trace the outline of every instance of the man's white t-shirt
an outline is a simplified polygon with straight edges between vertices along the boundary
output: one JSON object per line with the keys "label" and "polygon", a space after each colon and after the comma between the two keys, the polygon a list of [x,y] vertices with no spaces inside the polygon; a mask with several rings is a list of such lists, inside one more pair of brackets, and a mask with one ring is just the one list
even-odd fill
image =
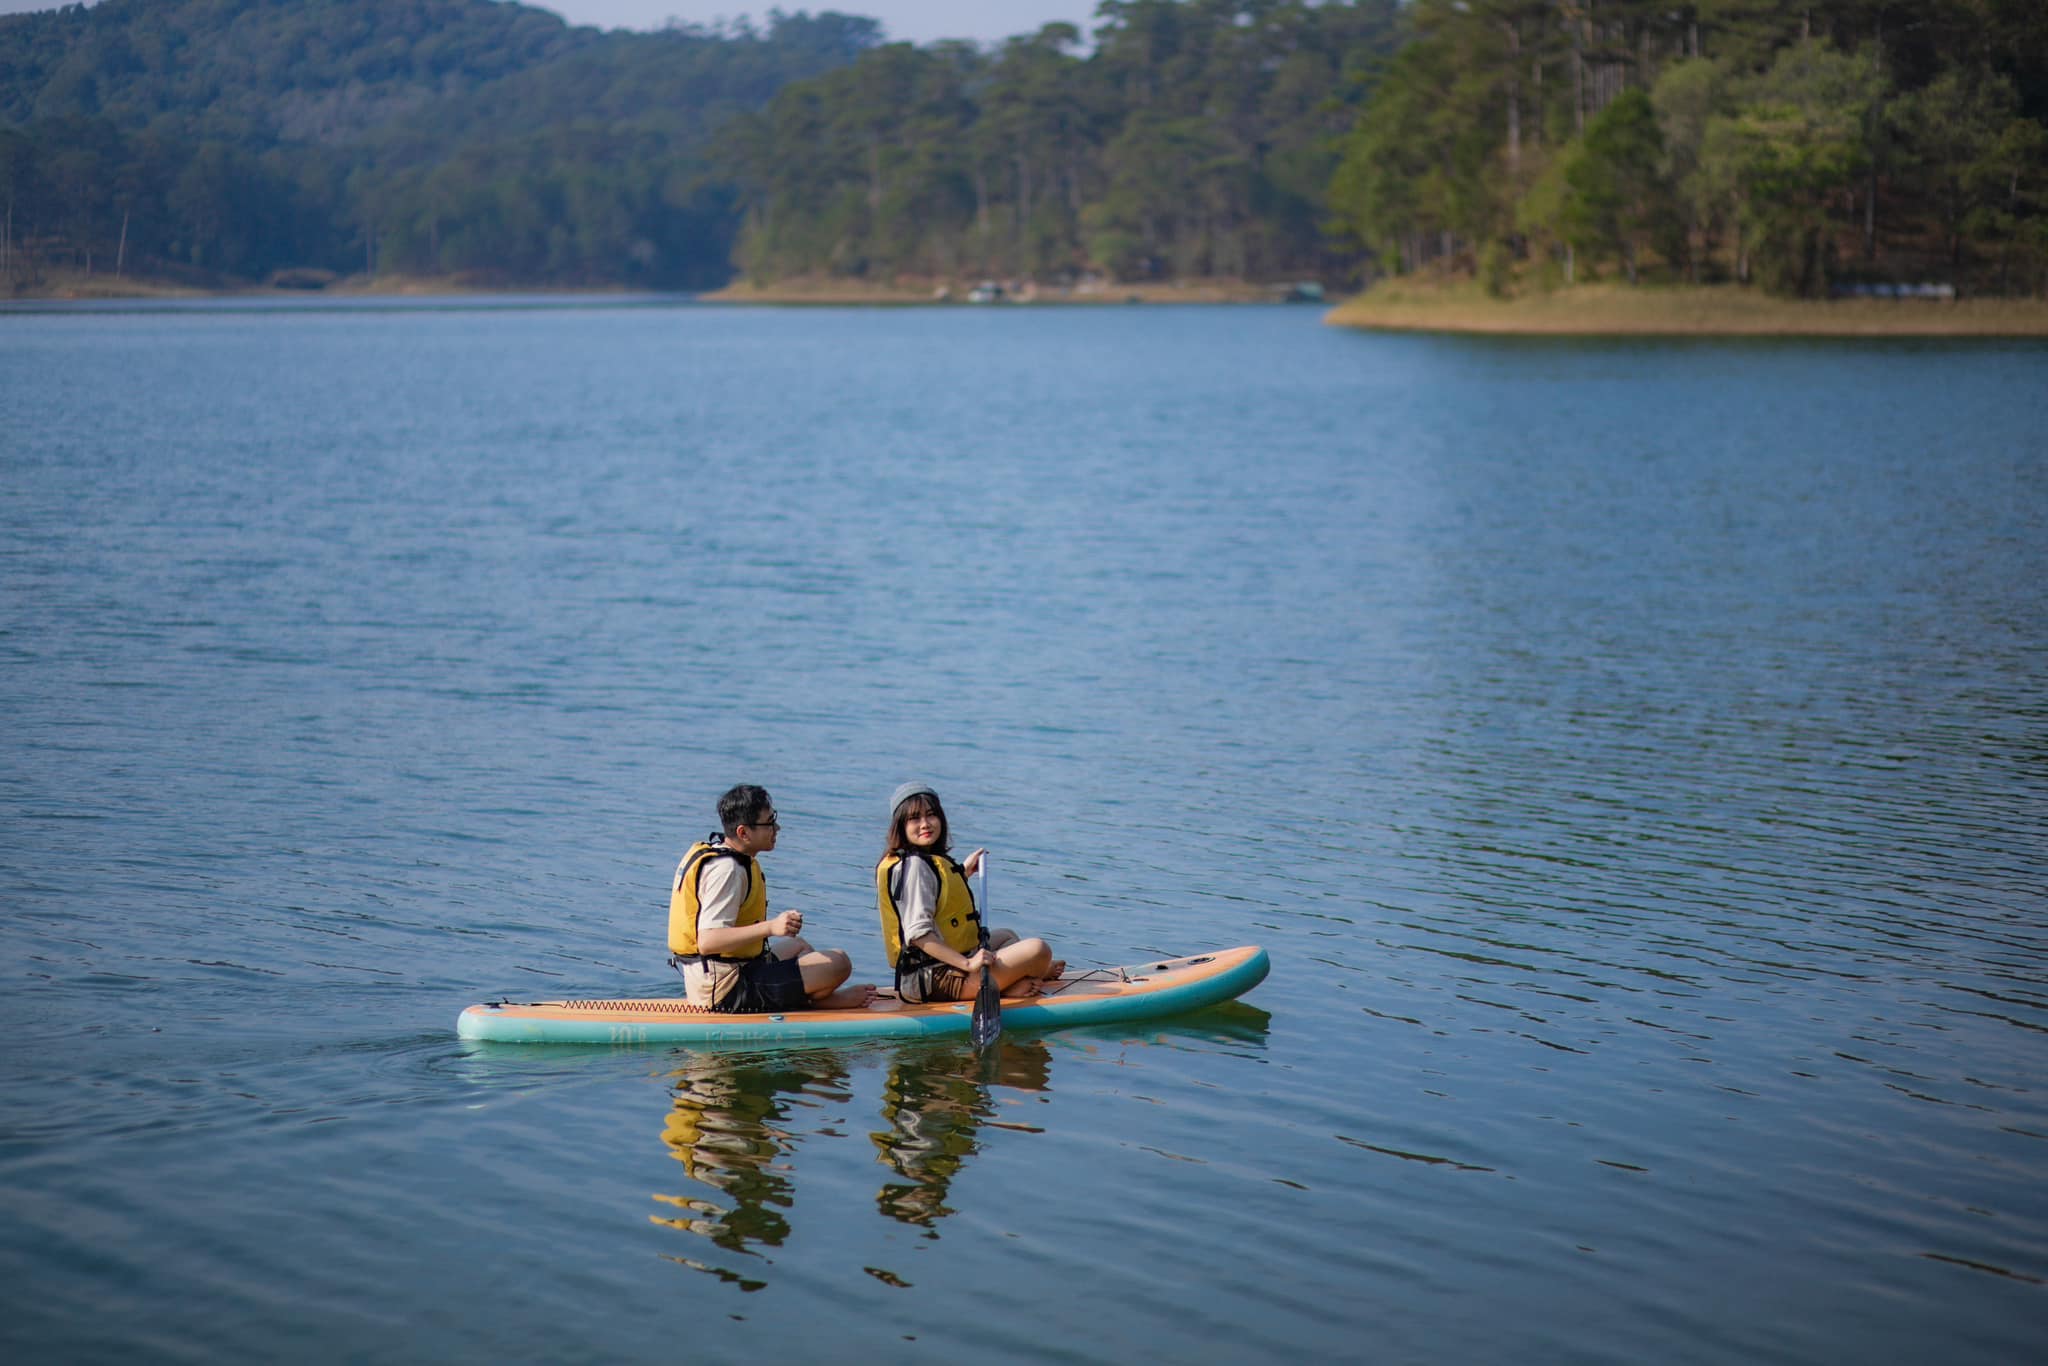
{"label": "man's white t-shirt", "polygon": [[[707,860],[700,869],[698,934],[700,951],[705,928],[736,928],[750,885],[751,870],[735,857],[718,857]],[[739,963],[710,959],[683,964],[682,971],[689,1003],[708,1009],[723,1001],[738,984]]]}

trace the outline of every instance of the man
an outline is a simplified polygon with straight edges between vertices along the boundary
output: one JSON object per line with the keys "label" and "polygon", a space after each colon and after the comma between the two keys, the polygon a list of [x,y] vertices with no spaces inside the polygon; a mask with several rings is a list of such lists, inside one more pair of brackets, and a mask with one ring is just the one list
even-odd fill
{"label": "man", "polygon": [[672,887],[668,940],[672,962],[682,973],[690,1003],[723,1014],[854,1008],[866,1005],[876,993],[871,983],[842,987],[852,970],[849,956],[841,950],[816,951],[798,935],[803,918],[799,911],[768,914],[765,880],[757,859],[776,847],[780,824],[769,794],[761,787],[742,783],[726,792],[717,803],[721,831],[692,846],[678,865]]}

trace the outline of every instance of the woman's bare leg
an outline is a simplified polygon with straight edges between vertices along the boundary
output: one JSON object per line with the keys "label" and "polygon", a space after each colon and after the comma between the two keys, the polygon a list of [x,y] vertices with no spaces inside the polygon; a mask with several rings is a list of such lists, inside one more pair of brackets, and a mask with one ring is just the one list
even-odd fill
{"label": "woman's bare leg", "polygon": [[1035,994],[1037,980],[1046,977],[1052,964],[1052,952],[1043,940],[1035,938],[1017,939],[996,952],[995,976],[999,988],[1007,990],[1019,982],[1028,979],[1034,983],[1031,990]]}

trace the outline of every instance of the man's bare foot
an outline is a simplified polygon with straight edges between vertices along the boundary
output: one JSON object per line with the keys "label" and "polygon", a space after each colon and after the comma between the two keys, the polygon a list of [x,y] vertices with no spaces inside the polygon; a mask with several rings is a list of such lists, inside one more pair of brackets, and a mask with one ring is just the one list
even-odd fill
{"label": "man's bare foot", "polygon": [[856,1009],[864,1007],[871,1003],[877,994],[877,988],[868,982],[843,987],[814,1003],[816,1009]]}
{"label": "man's bare foot", "polygon": [[1054,960],[1050,965],[1045,975],[1046,980],[1058,980],[1064,976],[1066,967],[1064,960]]}

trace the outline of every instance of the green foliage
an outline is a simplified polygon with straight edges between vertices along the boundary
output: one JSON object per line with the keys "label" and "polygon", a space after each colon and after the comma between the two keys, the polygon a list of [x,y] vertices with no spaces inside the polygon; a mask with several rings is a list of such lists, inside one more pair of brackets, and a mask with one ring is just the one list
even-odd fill
{"label": "green foliage", "polygon": [[[572,28],[545,10],[483,0],[105,0],[97,6],[0,19],[0,125],[13,129],[18,236],[97,267],[107,241],[139,248],[127,260],[250,278],[288,266],[464,273],[505,282],[719,284],[736,261],[760,279],[793,273],[1070,276],[1101,269],[1128,276],[1341,274],[1347,257],[1323,232],[1334,144],[1364,91],[1363,73],[1394,44],[1400,0],[1116,0],[1103,6],[1092,52],[1072,25],[1055,24],[995,46],[882,44],[875,21],[828,13],[636,34]],[[113,197],[117,172],[154,187]],[[113,150],[78,140],[88,123],[113,141]]]}
{"label": "green foliage", "polygon": [[6,238],[0,258],[18,281],[55,264],[202,273],[196,279],[256,279],[295,266],[469,273],[503,281],[704,286],[726,279],[737,218],[733,189],[711,176],[710,144],[735,116],[760,107],[787,83],[845,65],[880,38],[874,21],[833,14],[775,14],[767,27],[672,28],[652,35],[570,28],[548,11],[487,0],[105,0],[97,5],[0,19],[0,132],[6,133]]}
{"label": "green foliage", "polygon": [[1411,269],[1421,263],[1420,239],[1433,218],[1425,208],[1429,178],[1443,156],[1434,121],[1438,103],[1429,95],[1443,53],[1425,43],[1406,47],[1394,60],[1388,74],[1347,140],[1330,191],[1332,219],[1361,243],[1379,246],[1382,267]]}
{"label": "green foliage", "polygon": [[1478,274],[1481,285],[1490,298],[1505,298],[1510,291],[1513,277],[1513,254],[1508,245],[1496,239],[1485,244],[1479,253]]}
{"label": "green foliage", "polygon": [[1570,0],[1413,0],[1411,40],[1387,67],[1346,140],[1330,193],[1333,218],[1350,237],[1395,268],[1475,260],[1474,247],[1509,233],[1567,275],[1614,257],[1634,280],[1644,268],[1696,278],[1722,268],[1785,293],[1826,292],[1846,246],[1860,250],[1863,270],[2034,289],[2031,246],[2045,161],[2036,137],[2048,115],[2048,7],[1994,0],[1705,0],[1689,5],[1585,4]]}
{"label": "green foliage", "polygon": [[1565,163],[1564,178],[1569,193],[1566,215],[1584,246],[1613,253],[1622,260],[1631,283],[1637,283],[1639,254],[1644,243],[1670,220],[1673,200],[1661,170],[1665,152],[1651,102],[1643,91],[1627,90],[1595,117],[1575,152]]}
{"label": "green foliage", "polygon": [[1760,282],[1772,292],[1808,296],[1825,293],[1831,254],[1827,232],[1829,211],[1864,168],[1866,127],[1883,92],[1883,79],[1868,51],[1844,55],[1816,42],[1783,50],[1769,71],[1739,86],[1736,111],[1709,119],[1703,153],[1719,180],[1735,187],[1741,218],[1755,240],[1755,268]]}
{"label": "green foliage", "polygon": [[1974,218],[1991,226],[1978,212],[1999,195],[2007,175],[2027,175],[2026,152],[2038,148],[2038,140],[2026,132],[2041,126],[2016,119],[2018,100],[2009,80],[1982,68],[1958,66],[1944,71],[1927,86],[1905,101],[1900,120],[1905,130],[1909,170],[1936,209],[1953,259],[1960,256],[1965,227]]}
{"label": "green foliage", "polygon": [[1311,5],[1300,0],[1128,0],[1102,5],[1094,53],[1082,55],[1073,26],[1056,24],[985,51],[959,45],[871,50],[845,70],[787,87],[759,114],[739,121],[722,143],[720,164],[740,190],[746,214],[739,259],[754,278],[818,272],[886,277],[901,273],[1072,278],[1094,270],[1127,279],[1198,275],[1262,278],[1342,273],[1345,255],[1323,232],[1335,144],[1359,95],[1361,71],[1394,41],[1396,0]]}
{"label": "green foliage", "polygon": [[2007,117],[1989,145],[1980,147],[1964,176],[1975,202],[1962,226],[1963,232],[1995,254],[1999,292],[2048,293],[2048,128],[2022,117]]}
{"label": "green foliage", "polygon": [[1659,170],[1671,192],[1673,212],[1680,223],[1675,242],[1689,279],[1698,282],[1700,258],[1709,253],[1725,225],[1723,216],[1733,203],[1733,187],[1710,169],[1704,156],[1709,123],[1729,107],[1727,69],[1718,63],[1694,58],[1676,61],[1663,71],[1651,93],[1664,153]]}
{"label": "green foliage", "polygon": [[1845,271],[2006,291],[2048,286],[2048,8],[2034,0],[1611,0],[1105,0],[1089,48],[1070,24],[994,44],[883,45],[875,21],[826,12],[640,34],[571,27],[546,10],[488,0],[104,0],[0,20],[0,265],[18,281],[54,264],[253,278],[294,266],[466,273],[501,281],[695,287],[722,283],[735,264],[761,280],[783,275],[1344,278],[1367,256],[1391,271],[1448,265],[1505,288],[1504,262],[1531,256],[1535,280],[1614,269],[1636,277],[1731,275],[1789,293],[1820,294]]}
{"label": "green foliage", "polygon": [[[1577,144],[1567,144],[1560,154],[1546,164],[1514,206],[1513,229],[1540,252],[1547,268],[1538,277],[1543,284],[1576,283],[1576,245],[1582,235],[1571,206],[1573,197],[1567,174],[1578,152]],[[1562,266],[1554,264],[1561,256]],[[1560,277],[1553,282],[1553,272]]]}

